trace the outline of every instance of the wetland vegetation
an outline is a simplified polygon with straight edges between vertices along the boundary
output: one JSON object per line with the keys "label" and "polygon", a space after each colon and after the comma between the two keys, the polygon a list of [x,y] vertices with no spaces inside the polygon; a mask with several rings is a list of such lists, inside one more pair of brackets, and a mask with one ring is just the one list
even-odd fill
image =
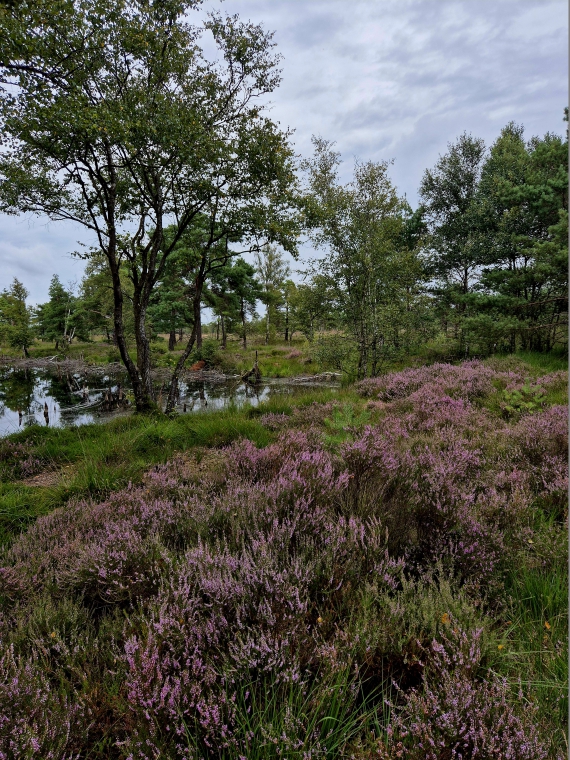
{"label": "wetland vegetation", "polygon": [[258,405],[170,418],[135,414],[102,424],[71,428],[31,427],[0,442],[3,558],[2,585],[3,695],[10,719],[0,740],[23,757],[37,747],[41,757],[286,757],[425,758],[422,743],[455,747],[466,755],[476,747],[483,757],[562,758],[565,752],[567,653],[566,587],[567,375],[563,358],[527,356],[412,367],[339,389],[313,389],[298,396],[274,396]]}

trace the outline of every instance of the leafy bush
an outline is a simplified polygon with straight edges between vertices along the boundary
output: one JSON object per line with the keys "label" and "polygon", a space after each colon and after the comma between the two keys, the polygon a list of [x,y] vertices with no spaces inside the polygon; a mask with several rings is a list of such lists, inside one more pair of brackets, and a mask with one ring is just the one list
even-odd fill
{"label": "leafy bush", "polygon": [[538,410],[544,405],[546,398],[544,391],[539,385],[532,385],[528,377],[523,385],[518,387],[503,390],[503,401],[501,406],[505,416],[510,417],[526,412],[532,412]]}

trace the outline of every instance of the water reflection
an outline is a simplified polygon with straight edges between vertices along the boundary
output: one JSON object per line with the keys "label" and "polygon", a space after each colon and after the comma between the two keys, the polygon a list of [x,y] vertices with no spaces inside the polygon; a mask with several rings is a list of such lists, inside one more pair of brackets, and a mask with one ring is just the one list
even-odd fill
{"label": "water reflection", "polygon": [[[30,370],[2,369],[0,373],[0,436],[12,433],[34,424],[53,427],[80,425],[107,420],[111,417],[127,413],[128,402],[125,390],[128,386],[126,375],[109,375],[87,379],[76,374],[50,373],[43,370]],[[298,393],[307,389],[301,384],[285,380],[265,380],[254,386],[237,379],[218,382],[203,380],[180,382],[177,401],[177,412],[182,413],[220,409],[232,406],[238,407],[246,403],[256,405],[273,395]],[[157,390],[158,401],[165,401],[165,385]]]}
{"label": "water reflection", "polygon": [[39,370],[3,369],[0,373],[0,435],[5,435],[35,424],[54,427],[85,424],[101,419],[105,396],[114,393],[120,385],[115,377],[106,376],[94,379],[97,387],[90,387],[81,376],[59,372],[51,373]]}

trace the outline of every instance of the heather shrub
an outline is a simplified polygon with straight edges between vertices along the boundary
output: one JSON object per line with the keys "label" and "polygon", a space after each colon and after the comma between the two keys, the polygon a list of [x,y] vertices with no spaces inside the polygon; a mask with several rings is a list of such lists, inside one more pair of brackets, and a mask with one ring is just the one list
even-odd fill
{"label": "heather shrub", "polygon": [[19,760],[23,758],[40,757],[44,760],[71,760],[80,756],[78,750],[85,739],[88,717],[78,703],[70,704],[67,698],[50,685],[47,679],[33,663],[15,656],[13,647],[4,647],[0,657],[0,757],[9,760]]}
{"label": "heather shrub", "polygon": [[41,471],[45,464],[37,457],[32,454],[32,442],[18,442],[5,439],[0,439],[0,482],[14,480],[29,477]]}
{"label": "heather shrub", "polygon": [[421,388],[433,386],[435,391],[456,398],[473,399],[484,395],[492,391],[493,387],[492,383],[496,373],[482,362],[476,361],[468,361],[460,365],[440,364],[408,369],[382,376],[361,381],[356,387],[364,397],[376,397],[383,401],[390,401],[400,398],[405,398]]}
{"label": "heather shrub", "polygon": [[568,371],[555,371],[539,377],[535,383],[548,392],[564,389],[565,391],[568,387]]}
{"label": "heather shrub", "polygon": [[82,748],[104,736],[113,724],[120,728],[116,715],[117,699],[124,681],[124,669],[120,654],[123,650],[122,636],[124,614],[95,615],[80,602],[66,598],[56,601],[44,593],[29,605],[15,606],[1,621],[0,636],[6,647],[12,649],[15,657],[31,665],[31,676],[35,681],[36,688],[40,690],[49,685],[50,693],[65,694],[66,703],[74,710],[81,706],[81,738],[76,747]]}
{"label": "heather shrub", "polygon": [[511,435],[513,444],[518,445],[521,453],[531,465],[541,466],[551,457],[564,458],[567,452],[568,440],[568,419],[567,408],[562,406],[554,406],[545,410],[524,418],[513,427]]}
{"label": "heather shrub", "polygon": [[540,738],[535,724],[536,708],[519,693],[518,710],[512,705],[510,688],[506,680],[486,672],[485,679],[481,680],[482,653],[479,641],[482,632],[474,631],[470,634],[454,626],[456,621],[451,620],[449,633],[432,642],[430,650],[423,652],[426,663],[423,687],[413,689],[403,696],[403,707],[394,706],[394,716],[388,731],[388,745],[379,749],[378,756],[386,760],[401,758],[424,760],[439,760],[443,757],[470,758],[499,758],[503,760],[545,760],[549,755],[548,748]]}
{"label": "heather shrub", "polygon": [[93,646],[93,642],[96,632],[88,610],[80,602],[67,598],[57,601],[45,593],[35,598],[31,605],[17,605],[3,611],[3,615],[0,619],[0,635],[4,641],[8,641],[13,647],[16,655],[23,655],[27,652],[34,651],[36,660],[52,667],[57,661],[61,664],[70,662]]}
{"label": "heather shrub", "polygon": [[[237,746],[237,692],[239,684],[270,677],[276,685],[302,683],[322,664],[319,646],[323,630],[333,629],[339,601],[329,598],[344,586],[356,584],[359,569],[361,578],[373,574],[389,587],[395,585],[394,577],[402,567],[379,552],[364,526],[340,525],[326,549],[305,545],[298,553],[288,525],[275,526],[269,536],[252,537],[247,549],[236,555],[220,547],[216,550],[200,545],[188,552],[176,572],[164,586],[149,610],[144,636],[131,636],[126,645],[126,657],[129,669],[127,684],[129,705],[149,736],[171,737],[181,758],[187,745],[181,740],[187,729],[204,746],[217,751]],[[325,608],[323,597],[330,600]]]}
{"label": "heather shrub", "polygon": [[567,512],[568,468],[567,452],[568,442],[568,414],[567,407],[555,406],[523,418],[509,430],[511,459],[515,465],[524,470],[529,479],[529,486],[538,498],[542,507],[556,516],[561,517]]}
{"label": "heather shrub", "polygon": [[89,600],[109,603],[123,601],[154,593],[160,572],[169,561],[168,548],[179,546],[196,533],[188,521],[183,502],[148,497],[145,489],[131,487],[98,504],[83,501],[72,503],[41,518],[6,552],[5,567],[0,569],[4,595],[13,599],[36,593],[43,588],[50,588],[55,593],[71,590]]}
{"label": "heather shrub", "polygon": [[452,571],[479,584],[493,572],[502,547],[501,532],[492,530],[477,502],[482,461],[481,453],[459,434],[446,429],[439,435],[434,433],[430,439],[419,438],[416,442],[411,436],[412,427],[398,419],[384,418],[382,428],[366,428],[362,437],[342,447],[342,455],[348,469],[347,508],[358,513],[377,513],[388,530],[390,551],[404,554],[416,562],[428,566],[439,559],[446,559]]}
{"label": "heather shrub", "polygon": [[[311,404],[285,415],[265,414],[260,419],[276,433],[264,449],[244,439],[222,449],[200,450],[149,470],[140,485],[132,485],[99,501],[73,501],[39,520],[2,555],[0,637],[5,642],[6,682],[21,679],[22,691],[62,722],[65,744],[43,744],[45,757],[66,757],[84,742],[88,754],[145,759],[172,758],[399,758],[551,757],[537,737],[547,735],[562,709],[551,684],[565,685],[563,660],[566,543],[567,424],[565,407],[530,409],[504,420],[500,412],[501,394],[525,383],[524,374],[474,362],[407,370],[360,384],[360,392],[372,398],[361,413],[359,404]],[[542,705],[536,714],[517,697],[511,682],[523,668]],[[75,709],[90,733],[76,746]],[[52,718],[38,718],[34,737],[48,736]],[[14,725],[28,707],[14,698]],[[544,377],[540,388],[557,388],[563,379]]]}
{"label": "heather shrub", "polygon": [[338,400],[324,403],[314,402],[309,405],[293,408],[291,418],[292,423],[298,428],[310,428],[314,426],[320,427],[324,424],[325,419],[330,418],[339,405]]}
{"label": "heather shrub", "polygon": [[423,433],[430,435],[444,435],[446,431],[452,429],[456,435],[460,432],[466,439],[481,438],[490,432],[496,423],[492,423],[487,414],[473,406],[470,402],[462,398],[453,398],[434,386],[425,386],[410,394],[406,399],[399,402],[393,412],[401,418],[408,429],[416,434]]}
{"label": "heather shrub", "polygon": [[284,413],[266,413],[261,416],[260,420],[263,425],[271,430],[282,430],[290,421],[290,416]]}
{"label": "heather shrub", "polygon": [[398,586],[395,590],[376,579],[371,579],[362,587],[358,614],[352,621],[352,639],[358,652],[362,667],[369,674],[381,672],[402,690],[420,682],[423,671],[422,648],[428,647],[432,640],[449,629],[452,619],[455,625],[470,630],[478,628],[483,631],[482,646],[486,652],[492,645],[489,625],[484,615],[455,580],[445,573],[441,562],[438,568],[416,579],[401,571]]}

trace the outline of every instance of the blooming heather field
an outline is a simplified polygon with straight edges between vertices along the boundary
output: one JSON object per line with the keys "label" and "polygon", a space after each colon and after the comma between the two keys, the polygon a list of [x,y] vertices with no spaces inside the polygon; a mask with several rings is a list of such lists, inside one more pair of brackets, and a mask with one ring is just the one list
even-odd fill
{"label": "blooming heather field", "polygon": [[142,482],[99,500],[73,501],[34,522],[4,553],[1,572],[0,759],[127,758],[131,760],[193,758],[328,758],[435,760],[537,760],[566,757],[567,599],[567,407],[553,402],[564,398],[568,373],[556,372],[529,380],[521,363],[473,362],[410,369],[359,383],[356,397],[264,414],[260,419],[274,439],[263,449],[244,439],[224,448],[198,448],[148,472]]}

